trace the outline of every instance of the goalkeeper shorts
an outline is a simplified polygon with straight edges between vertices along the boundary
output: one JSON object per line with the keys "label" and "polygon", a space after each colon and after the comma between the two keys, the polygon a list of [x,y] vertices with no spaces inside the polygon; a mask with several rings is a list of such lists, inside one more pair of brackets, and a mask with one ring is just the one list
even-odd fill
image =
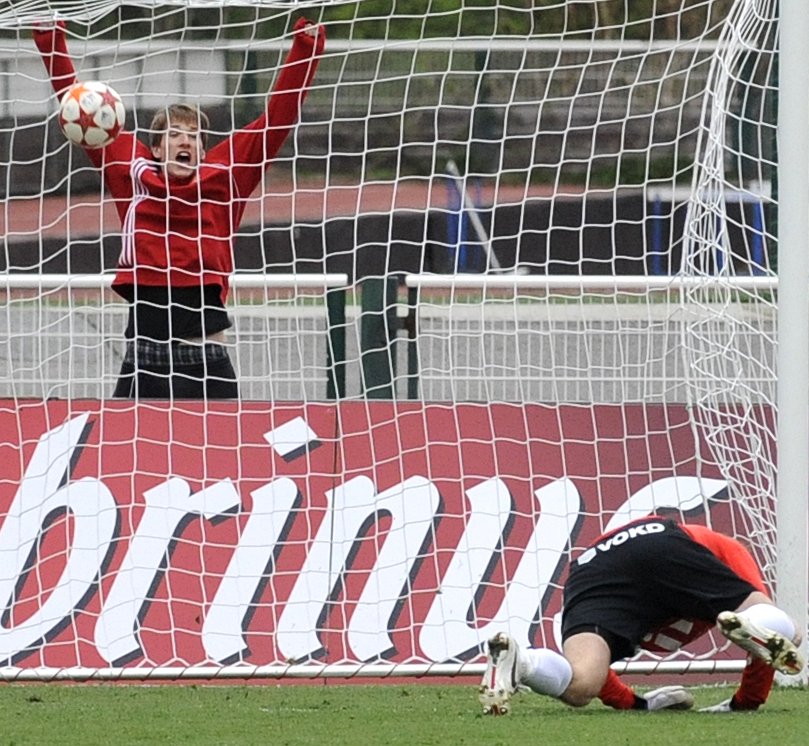
{"label": "goalkeeper shorts", "polygon": [[162,399],[234,399],[238,397],[238,386],[234,369],[225,346],[217,343],[194,344],[179,342],[167,343],[138,340],[128,344],[113,398]]}

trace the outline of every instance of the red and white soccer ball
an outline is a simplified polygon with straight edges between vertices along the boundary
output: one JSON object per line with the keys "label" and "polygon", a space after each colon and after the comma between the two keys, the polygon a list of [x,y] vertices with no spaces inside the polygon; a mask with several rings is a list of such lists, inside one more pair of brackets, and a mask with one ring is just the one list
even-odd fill
{"label": "red and white soccer ball", "polygon": [[104,83],[92,81],[76,83],[62,95],[59,112],[59,124],[66,137],[72,142],[83,147],[92,149],[105,147],[115,139],[124,125],[125,117],[125,108],[119,95],[114,89]]}

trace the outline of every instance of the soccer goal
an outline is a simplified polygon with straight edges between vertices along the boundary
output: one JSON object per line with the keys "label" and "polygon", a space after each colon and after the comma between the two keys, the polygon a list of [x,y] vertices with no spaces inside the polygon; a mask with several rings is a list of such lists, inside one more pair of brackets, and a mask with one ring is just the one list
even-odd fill
{"label": "soccer goal", "polygon": [[[748,543],[779,601],[807,629],[809,454],[809,225],[807,79],[802,51],[809,34],[809,12],[799,0],[542,0],[361,0],[26,1],[0,5],[0,220],[3,246],[0,307],[0,675],[9,680],[474,676],[483,672],[482,644],[494,631],[507,630],[522,643],[558,647],[563,584],[569,560],[602,533],[655,511],[714,526]],[[235,227],[224,342],[238,375],[240,396],[227,399],[128,399],[111,397],[127,348],[128,303],[111,285],[129,237],[104,173],[59,129],[57,97],[33,33],[60,25],[79,80],[104,82],[122,97],[128,131],[148,143],[153,116],[174,102],[198,106],[208,114],[210,147],[259,121],[302,16],[324,27],[327,43],[299,115]],[[721,637],[708,636],[698,646],[664,655],[642,653],[620,667],[632,673],[727,674],[745,665]]]}

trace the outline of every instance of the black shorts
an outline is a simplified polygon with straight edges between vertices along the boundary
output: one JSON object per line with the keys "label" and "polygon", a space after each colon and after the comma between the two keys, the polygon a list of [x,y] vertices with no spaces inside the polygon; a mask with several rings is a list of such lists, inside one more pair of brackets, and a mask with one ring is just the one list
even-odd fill
{"label": "black shorts", "polygon": [[602,636],[610,646],[612,662],[633,655],[645,635],[672,620],[691,619],[714,623],[720,611],[737,608],[756,588],[740,577],[709,550],[694,540],[673,521],[654,518],[637,522],[604,538],[573,561],[565,588],[562,627],[562,640],[580,632],[594,632]]}

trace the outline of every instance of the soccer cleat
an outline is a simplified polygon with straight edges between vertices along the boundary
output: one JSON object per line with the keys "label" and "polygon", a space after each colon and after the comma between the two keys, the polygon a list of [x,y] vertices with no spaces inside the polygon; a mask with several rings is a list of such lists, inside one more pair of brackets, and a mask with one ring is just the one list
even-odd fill
{"label": "soccer cleat", "polygon": [[763,660],[782,674],[794,675],[800,673],[805,663],[800,652],[793,642],[775,631],[755,625],[741,613],[726,611],[719,614],[717,620],[719,628],[723,635],[749,653],[758,658]]}
{"label": "soccer cleat", "polygon": [[694,700],[692,694],[682,686],[676,685],[671,686],[666,686],[647,692],[641,696],[647,701],[647,711],[665,710],[687,710],[693,708]]}
{"label": "soccer cleat", "polygon": [[479,690],[479,700],[483,708],[484,715],[505,715],[510,713],[510,698],[518,690],[518,681],[519,647],[515,641],[504,633],[498,633],[488,640],[487,666]]}

